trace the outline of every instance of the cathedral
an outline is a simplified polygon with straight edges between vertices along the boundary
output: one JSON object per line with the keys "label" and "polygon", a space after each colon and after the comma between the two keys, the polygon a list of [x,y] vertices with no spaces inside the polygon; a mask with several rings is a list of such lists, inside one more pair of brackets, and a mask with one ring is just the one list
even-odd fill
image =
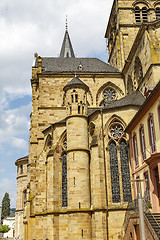
{"label": "cathedral", "polygon": [[18,159],[16,165],[18,169],[17,176],[16,236],[28,240],[77,240],[81,239],[96,240],[123,239],[123,223],[128,203],[135,197],[131,181],[132,177],[129,144],[129,137],[125,129],[144,102],[148,92],[152,90],[159,81],[160,63],[160,0],[143,0],[139,1],[127,0],[114,0],[105,36],[108,40],[109,59],[108,64],[96,58],[79,58],[75,55],[67,27],[59,57],[42,57],[35,53],[33,62],[31,83],[32,89],[32,109],[30,125],[29,152],[28,156]]}

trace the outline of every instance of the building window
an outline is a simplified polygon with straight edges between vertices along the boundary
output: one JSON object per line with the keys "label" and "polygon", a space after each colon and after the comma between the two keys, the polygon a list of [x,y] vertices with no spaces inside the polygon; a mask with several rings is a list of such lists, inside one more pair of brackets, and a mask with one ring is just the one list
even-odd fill
{"label": "building window", "polygon": [[106,88],[103,93],[103,100],[101,101],[100,106],[104,106],[109,102],[114,101],[112,100],[116,100],[117,96],[116,91],[112,88]]}
{"label": "building window", "polygon": [[138,153],[137,140],[136,134],[134,134],[133,139],[134,153],[135,161],[137,167],[139,163],[138,158]]}
{"label": "building window", "polygon": [[140,140],[141,150],[143,160],[146,159],[146,151],[145,142],[144,129],[142,125],[139,131],[140,136]]}
{"label": "building window", "polygon": [[68,203],[67,190],[67,152],[66,154],[67,146],[67,139],[65,138],[63,142],[63,146],[62,161],[62,207],[67,207]]}
{"label": "building window", "polygon": [[147,9],[148,8],[144,7],[142,9],[142,16],[143,22],[148,22],[148,16]]}
{"label": "building window", "polygon": [[123,201],[126,202],[131,201],[132,197],[131,196],[131,191],[130,178],[130,174],[128,158],[128,149],[126,141],[123,138],[122,141],[120,143],[120,152],[121,168],[122,178],[123,194]]}
{"label": "building window", "polygon": [[[122,200],[123,202],[127,202],[131,200],[131,196],[130,175],[129,165],[128,154],[128,148],[127,143],[125,139],[126,136],[124,132],[124,128],[120,121],[119,120],[115,120],[110,124],[109,131],[109,136],[110,142],[109,147],[110,167],[111,178],[112,196],[112,202],[114,203],[118,203]],[[120,182],[122,182],[122,193],[120,193]],[[121,195],[123,195],[123,200],[121,199]]]}
{"label": "building window", "polygon": [[135,17],[136,23],[141,23],[140,11],[139,7],[136,7],[135,10]]}
{"label": "building window", "polygon": [[23,174],[23,165],[20,165],[20,174]]}
{"label": "building window", "polygon": [[118,163],[117,152],[117,147],[115,142],[113,140],[109,145],[110,164],[111,177],[112,193],[112,201],[113,203],[117,203],[120,202],[120,192],[119,175]]}
{"label": "building window", "polygon": [[149,133],[149,137],[151,149],[152,153],[156,151],[155,135],[154,126],[153,120],[153,116],[150,116],[150,118],[148,120]]}
{"label": "building window", "polygon": [[62,155],[62,207],[67,207],[68,203],[67,192],[67,154],[65,151]]}
{"label": "building window", "polygon": [[145,190],[144,194],[145,200],[147,203],[150,203],[150,199],[149,186],[149,181],[148,172],[146,172],[144,173],[145,183]]}
{"label": "building window", "polygon": [[156,20],[160,19],[160,7],[157,7],[156,10]]}

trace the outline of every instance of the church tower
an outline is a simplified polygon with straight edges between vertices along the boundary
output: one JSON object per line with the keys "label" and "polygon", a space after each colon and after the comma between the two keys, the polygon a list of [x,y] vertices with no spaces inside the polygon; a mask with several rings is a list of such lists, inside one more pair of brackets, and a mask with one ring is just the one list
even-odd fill
{"label": "church tower", "polygon": [[159,6],[158,2],[149,1],[141,0],[143,1],[123,0],[114,0],[109,20],[105,36],[108,40],[108,49],[109,57],[108,62],[113,66],[117,68],[122,71],[130,51],[135,40],[138,32],[140,28],[143,23],[152,22],[159,18]]}
{"label": "church tower", "polygon": [[68,210],[73,211],[73,213],[68,223],[68,227],[72,233],[67,239],[80,239],[84,237],[86,239],[91,239],[91,231],[88,229],[91,229],[91,215],[88,211],[90,208],[90,189],[89,166],[89,156],[88,137],[87,102],[87,93],[89,89],[87,85],[81,81],[76,75],[64,88],[66,96],[66,103],[67,115],[66,119],[67,141],[67,191],[66,198],[62,195],[62,199],[66,199],[68,197],[67,201],[62,202],[63,206],[67,206]]}

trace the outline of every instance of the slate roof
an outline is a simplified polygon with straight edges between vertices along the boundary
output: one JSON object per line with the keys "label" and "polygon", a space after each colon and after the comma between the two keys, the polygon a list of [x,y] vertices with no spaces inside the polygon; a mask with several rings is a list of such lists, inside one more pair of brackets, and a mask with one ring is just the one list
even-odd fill
{"label": "slate roof", "polygon": [[82,81],[77,77],[75,76],[70,82],[66,84],[66,85],[63,89],[65,92],[67,89],[68,88],[71,86],[83,86],[88,89],[90,88]]}
{"label": "slate roof", "polygon": [[[145,100],[145,98],[137,89],[137,91],[130,94],[129,94],[123,98],[120,99],[115,101],[112,101],[107,104],[103,107],[104,110],[116,108],[129,106],[142,106]],[[88,116],[90,116],[95,112],[98,110],[99,112],[99,110],[97,107],[96,109],[90,108],[88,112]]]}
{"label": "slate roof", "polygon": [[[42,72],[50,72],[61,73],[74,72],[95,73],[119,73],[118,69],[117,69],[106,63],[96,58],[76,58],[72,57],[66,58],[44,57],[42,57]],[[81,65],[81,68],[78,67]]]}
{"label": "slate roof", "polygon": [[60,58],[73,57],[75,57],[73,49],[69,35],[68,31],[66,30],[64,38],[62,45],[61,51],[60,54]]}
{"label": "slate roof", "polygon": [[104,109],[113,108],[125,106],[132,106],[130,105],[134,106],[132,105],[137,106],[142,106],[143,102],[144,104],[145,98],[140,92],[140,91],[137,90],[137,91],[130,94],[129,94],[123,98],[120,99],[116,101],[113,101],[108,104],[104,107]]}

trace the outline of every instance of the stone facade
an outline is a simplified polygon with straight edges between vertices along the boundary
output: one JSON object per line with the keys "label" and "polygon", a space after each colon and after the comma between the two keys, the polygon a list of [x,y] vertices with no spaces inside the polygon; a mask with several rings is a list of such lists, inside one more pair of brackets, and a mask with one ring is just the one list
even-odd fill
{"label": "stone facade", "polygon": [[23,229],[23,219],[24,209],[25,203],[27,199],[27,172],[28,156],[27,156],[17,160],[15,163],[17,167],[17,197],[16,204],[15,221],[15,237],[23,238],[24,234]]}
{"label": "stone facade", "polygon": [[[123,239],[123,222],[128,203],[133,197],[133,191],[130,181],[130,165],[128,145],[128,136],[124,130],[145,100],[144,95],[146,88],[150,88],[158,81],[159,55],[158,49],[159,29],[159,20],[146,24],[135,23],[135,15],[136,1],[114,1],[106,33],[109,43],[109,65],[97,59],[81,58],[75,58],[68,32],[66,29],[60,58],[49,58],[41,57],[36,54],[32,72],[31,84],[32,88],[32,105],[30,139],[29,154],[27,169],[27,181],[24,185],[27,189],[27,199],[24,209],[23,223],[24,229],[24,240],[39,240],[46,239],[53,240],[92,239],[96,240],[109,239]],[[148,20],[152,21],[155,17],[153,9],[151,9]],[[143,8],[143,15],[140,9],[140,17],[144,17],[146,13]],[[23,199],[17,193],[17,203]],[[153,5],[153,1],[149,1],[148,8]],[[154,2],[156,7],[158,3]]]}

